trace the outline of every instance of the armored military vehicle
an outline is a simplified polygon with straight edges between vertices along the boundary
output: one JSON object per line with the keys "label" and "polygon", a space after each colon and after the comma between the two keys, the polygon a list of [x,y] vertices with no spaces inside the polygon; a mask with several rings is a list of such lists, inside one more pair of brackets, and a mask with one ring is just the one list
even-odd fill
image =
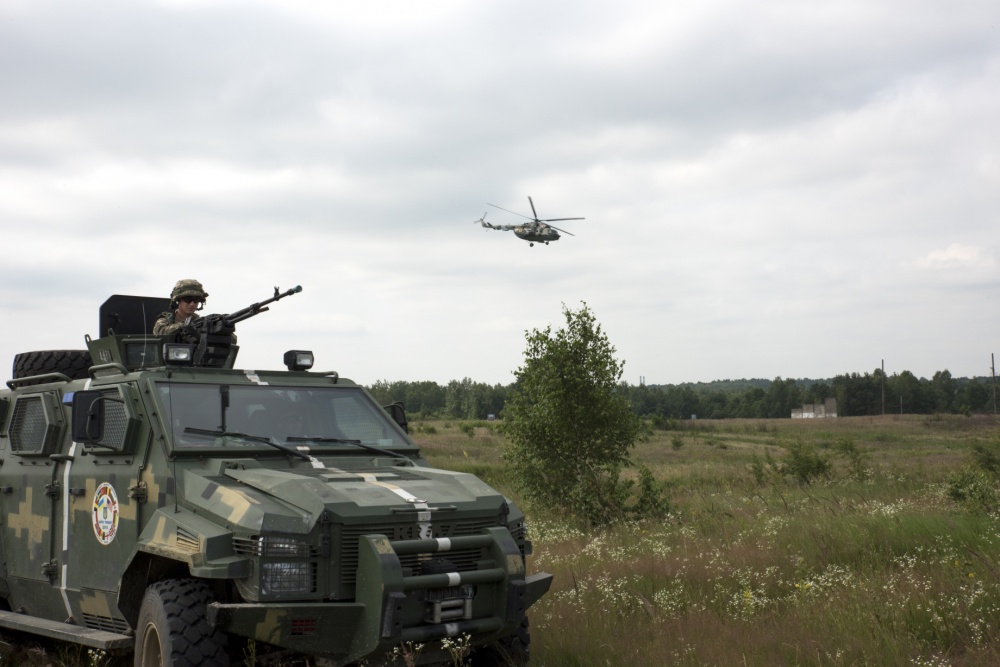
{"label": "armored military vehicle", "polygon": [[85,337],[87,349],[19,353],[0,404],[0,627],[133,656],[135,666],[243,664],[248,646],[259,655],[310,656],[311,664],[432,664],[451,661],[442,639],[471,647],[470,664],[526,664],[528,657],[527,609],[548,590],[552,575],[525,571],[530,547],[521,510],[475,476],[430,467],[409,435],[402,405],[381,406],[360,386],[334,372],[312,371],[313,353],[296,349],[284,354],[284,370],[237,370],[234,323],[263,311],[284,293],[233,314],[200,318],[200,326],[177,336],[150,336],[150,315],[167,309],[163,299],[114,295],[100,309],[100,338]]}

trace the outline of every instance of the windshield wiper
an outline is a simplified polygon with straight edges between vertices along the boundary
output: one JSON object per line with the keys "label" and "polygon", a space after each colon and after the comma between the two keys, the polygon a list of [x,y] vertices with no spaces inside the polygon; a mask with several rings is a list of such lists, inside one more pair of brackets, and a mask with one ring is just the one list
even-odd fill
{"label": "windshield wiper", "polygon": [[310,437],[288,436],[285,441],[292,442],[312,442],[349,444],[390,457],[399,458],[410,460],[406,455],[363,443],[360,440],[331,437]]}
{"label": "windshield wiper", "polygon": [[183,432],[220,437],[233,437],[255,442],[260,442],[269,445],[286,453],[286,454],[296,456],[307,461],[311,461],[314,459],[306,454],[295,449],[273,441],[270,437],[253,435],[235,431],[226,431],[219,429],[204,429],[192,427],[186,427]]}
{"label": "windshield wiper", "polygon": [[284,439],[287,441],[307,441],[333,443],[339,443],[361,445],[361,441],[356,439],[350,439],[334,437],[326,437],[292,436],[288,436]]}

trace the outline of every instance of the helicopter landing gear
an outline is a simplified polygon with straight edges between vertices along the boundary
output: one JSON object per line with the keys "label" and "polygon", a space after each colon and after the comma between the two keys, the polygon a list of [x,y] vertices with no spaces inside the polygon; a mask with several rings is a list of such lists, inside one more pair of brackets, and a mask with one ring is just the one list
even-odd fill
{"label": "helicopter landing gear", "polygon": [[530,244],[529,242],[529,247],[533,247],[534,243],[532,241]]}

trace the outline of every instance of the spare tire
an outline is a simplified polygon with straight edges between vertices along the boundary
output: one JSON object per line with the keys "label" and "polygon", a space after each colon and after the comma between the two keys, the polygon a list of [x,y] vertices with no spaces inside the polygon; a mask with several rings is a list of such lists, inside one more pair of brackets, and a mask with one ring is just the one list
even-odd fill
{"label": "spare tire", "polygon": [[15,355],[13,366],[13,378],[16,379],[51,373],[61,373],[72,379],[84,379],[88,377],[88,370],[92,364],[92,359],[88,350],[49,350],[19,353]]}

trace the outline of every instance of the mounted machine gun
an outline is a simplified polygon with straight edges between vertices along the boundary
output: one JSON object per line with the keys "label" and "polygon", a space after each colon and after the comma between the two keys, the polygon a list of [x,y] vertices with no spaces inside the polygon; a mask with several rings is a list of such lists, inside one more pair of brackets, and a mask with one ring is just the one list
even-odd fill
{"label": "mounted machine gun", "polygon": [[176,337],[178,342],[194,345],[192,356],[195,366],[223,367],[235,346],[235,324],[269,310],[269,304],[302,291],[301,285],[282,292],[275,286],[273,297],[229,314],[211,314],[198,318],[179,331]]}

